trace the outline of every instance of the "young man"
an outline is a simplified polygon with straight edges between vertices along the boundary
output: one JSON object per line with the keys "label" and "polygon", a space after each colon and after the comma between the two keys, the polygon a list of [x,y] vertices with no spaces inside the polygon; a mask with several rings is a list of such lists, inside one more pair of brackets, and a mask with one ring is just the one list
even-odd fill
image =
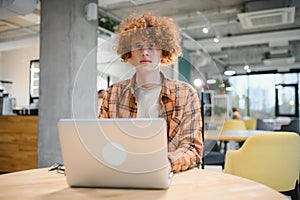
{"label": "young man", "polygon": [[202,124],[201,119],[200,105],[197,93],[193,87],[186,83],[175,80],[170,80],[163,75],[160,70],[160,66],[167,66],[173,64],[181,54],[181,49],[180,45],[181,39],[179,31],[172,19],[155,15],[151,13],[145,13],[140,16],[135,14],[125,19],[121,22],[117,38],[117,52],[121,57],[124,62],[129,62],[135,67],[136,71],[135,75],[130,79],[114,84],[107,89],[100,111],[99,118],[153,118],[158,117],[163,118],[167,121],[168,142],[168,155],[171,166],[171,171],[176,172],[183,171],[194,167],[200,164],[202,156],[202,151],[203,145],[201,131]]}

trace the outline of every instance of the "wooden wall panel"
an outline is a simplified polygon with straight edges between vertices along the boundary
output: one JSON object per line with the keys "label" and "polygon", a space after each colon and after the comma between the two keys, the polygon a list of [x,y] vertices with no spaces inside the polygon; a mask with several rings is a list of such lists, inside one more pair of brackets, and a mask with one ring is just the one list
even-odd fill
{"label": "wooden wall panel", "polygon": [[0,116],[0,172],[11,172],[29,169],[37,168],[37,158],[38,120],[38,116]]}

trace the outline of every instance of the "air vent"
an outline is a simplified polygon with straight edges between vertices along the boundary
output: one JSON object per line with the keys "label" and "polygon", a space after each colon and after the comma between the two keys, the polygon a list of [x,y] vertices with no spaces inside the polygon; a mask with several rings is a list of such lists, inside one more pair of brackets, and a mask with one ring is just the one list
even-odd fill
{"label": "air vent", "polygon": [[266,27],[284,25],[294,23],[295,15],[295,7],[288,7],[284,8],[272,9],[262,11],[258,11],[243,13],[238,14],[238,17],[244,29],[262,28]]}
{"label": "air vent", "polygon": [[264,59],[263,61],[264,65],[269,66],[284,66],[289,65],[295,63],[295,57],[284,57],[280,58],[276,58]]}
{"label": "air vent", "polygon": [[161,1],[159,0],[129,0],[135,5],[140,5],[149,3]]}

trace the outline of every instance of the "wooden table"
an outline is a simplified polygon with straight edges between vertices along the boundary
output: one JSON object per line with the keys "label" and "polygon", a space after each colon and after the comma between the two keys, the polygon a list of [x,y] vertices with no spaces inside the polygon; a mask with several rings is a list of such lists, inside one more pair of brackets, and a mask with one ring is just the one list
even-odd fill
{"label": "wooden table", "polygon": [[280,200],[287,199],[285,196],[270,188],[264,185],[239,177],[219,172],[195,169],[180,173],[174,175],[171,186],[168,190],[153,190],[131,189],[114,189],[92,188],[70,188],[66,182],[65,176],[54,171],[48,172],[46,168],[37,169],[17,172],[8,174],[0,175],[0,199],[40,199],[44,200],[51,199],[70,199],[74,200],[79,199],[108,199],[112,200],[123,199],[137,200],[158,199],[169,199],[173,200],[192,199],[203,199],[242,200],[246,200],[250,199],[259,200],[267,200],[265,199]]}
{"label": "wooden table", "polygon": [[223,130],[225,131],[217,130],[209,130],[205,132],[204,138],[207,140],[213,140],[228,141],[232,140],[233,141],[240,142],[244,141],[249,137],[255,134],[266,132],[270,132],[271,131],[261,130]]}

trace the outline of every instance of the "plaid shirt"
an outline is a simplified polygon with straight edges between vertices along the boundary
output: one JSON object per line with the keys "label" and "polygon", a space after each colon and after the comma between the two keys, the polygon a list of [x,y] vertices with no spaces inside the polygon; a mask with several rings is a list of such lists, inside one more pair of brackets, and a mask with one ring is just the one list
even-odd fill
{"label": "plaid shirt", "polygon": [[[172,171],[176,172],[183,171],[196,166],[201,163],[203,143],[202,140],[202,126],[200,104],[196,90],[186,83],[175,80],[166,79],[162,73],[162,89],[160,95],[160,111],[159,117],[164,118],[167,122],[168,142],[168,156],[172,166]],[[137,114],[137,100],[135,92],[135,75],[132,78],[112,85],[107,90],[104,96],[103,103],[100,110],[99,118],[136,118]]]}

